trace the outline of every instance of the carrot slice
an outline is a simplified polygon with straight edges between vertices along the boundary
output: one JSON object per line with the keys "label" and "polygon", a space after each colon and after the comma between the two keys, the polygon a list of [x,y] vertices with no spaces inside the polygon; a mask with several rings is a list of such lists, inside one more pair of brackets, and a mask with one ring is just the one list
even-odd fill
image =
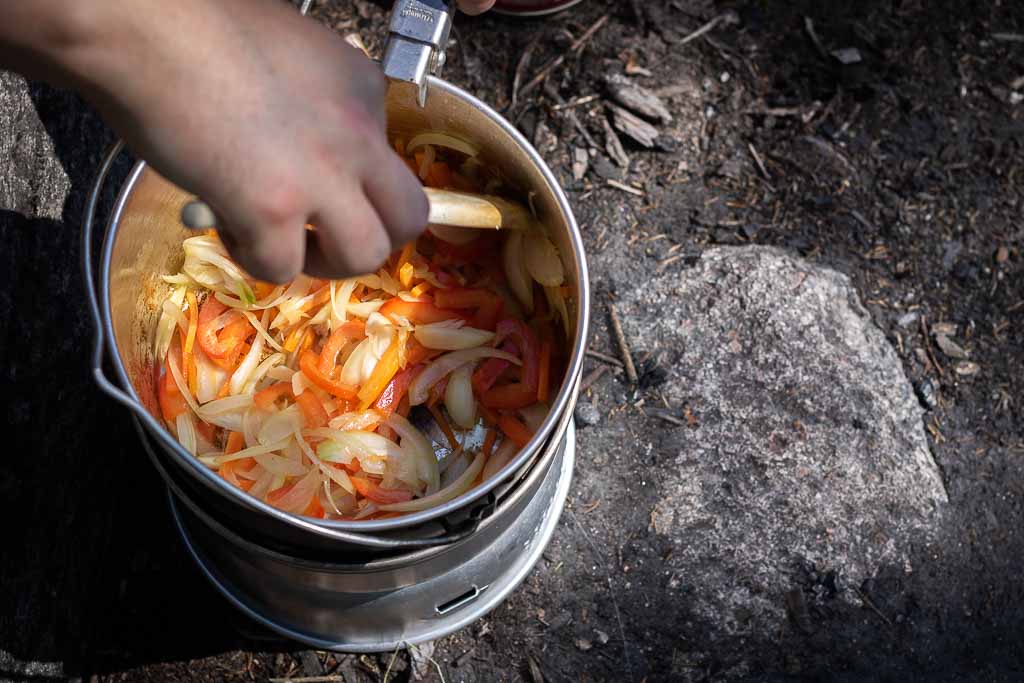
{"label": "carrot slice", "polygon": [[453,450],[458,450],[459,444],[453,430],[440,409],[436,405],[432,405],[427,408],[441,429]]}
{"label": "carrot slice", "polygon": [[351,476],[350,479],[359,494],[368,499],[383,504],[405,502],[412,499],[412,492],[405,489],[390,489],[384,488],[377,482],[364,476]]}
{"label": "carrot slice", "polygon": [[523,423],[511,415],[504,414],[499,417],[498,424],[503,433],[520,447],[525,447],[533,435]]}
{"label": "carrot slice", "polygon": [[485,459],[489,458],[492,452],[497,436],[497,432],[493,429],[488,429],[485,438],[482,448],[482,453]]}
{"label": "carrot slice", "polygon": [[549,390],[552,346],[550,342],[546,340],[541,344],[540,357],[539,379],[537,395],[537,400],[541,402],[547,402],[549,395]]}
{"label": "carrot slice", "polygon": [[225,455],[229,455],[241,451],[245,445],[245,438],[243,432],[230,431],[227,436],[224,451]]}

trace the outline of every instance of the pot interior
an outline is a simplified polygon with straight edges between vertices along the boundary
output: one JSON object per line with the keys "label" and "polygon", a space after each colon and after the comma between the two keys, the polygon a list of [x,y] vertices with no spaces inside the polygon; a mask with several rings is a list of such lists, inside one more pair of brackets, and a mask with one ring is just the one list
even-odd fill
{"label": "pot interior", "polygon": [[[178,273],[183,261],[181,242],[192,234],[179,222],[182,207],[195,197],[175,186],[143,163],[136,164],[112,213],[102,262],[106,332],[111,338],[114,364],[122,383],[162,426],[155,388],[155,364],[152,341],[162,303],[172,291],[160,276]],[[387,103],[389,138],[400,136],[407,140],[424,129],[445,132],[473,142],[482,148],[481,159],[486,165],[499,168],[512,185],[522,191],[524,197],[531,196],[538,215],[562,254],[572,295],[572,351],[560,390],[552,402],[552,412],[532,442],[503,472],[507,478],[529,460],[552,431],[560,413],[572,409],[572,388],[582,366],[589,292],[580,236],[566,201],[550,172],[530,145],[493,111],[462,91],[442,81],[432,79],[426,109],[417,106],[414,87],[401,84],[391,85]],[[172,456],[218,489],[252,505],[254,501],[202,466],[175,442],[165,429],[161,441],[168,446]],[[423,512],[406,517],[372,522],[323,522],[328,526],[370,530],[400,527],[403,519],[412,524]],[[477,487],[452,503],[468,503],[486,492]]]}

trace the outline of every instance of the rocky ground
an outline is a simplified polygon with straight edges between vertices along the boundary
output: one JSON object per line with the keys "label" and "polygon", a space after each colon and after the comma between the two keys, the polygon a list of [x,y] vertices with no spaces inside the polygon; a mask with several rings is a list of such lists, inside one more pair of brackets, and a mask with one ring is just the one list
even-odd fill
{"label": "rocky ground", "polygon": [[[235,616],[192,567],[172,533],[158,479],[138,451],[127,415],[91,389],[83,351],[90,339],[77,263],[80,208],[109,132],[74,97],[5,76],[0,82],[0,244],[0,334],[4,347],[5,421],[14,435],[0,478],[5,517],[19,522],[0,563],[0,673],[21,679],[238,680],[322,676],[327,680],[597,681],[841,679],[1020,680],[1024,596],[1019,564],[1024,554],[1024,444],[1021,364],[1024,357],[1024,148],[1024,7],[1010,1],[814,3],[586,0],[576,10],[540,22],[490,16],[458,22],[446,76],[500,109],[535,142],[570,192],[591,260],[595,301],[587,389],[581,399],[576,480],[556,535],[539,566],[507,602],[479,623],[419,651],[357,658],[307,651],[269,638]],[[379,49],[386,13],[374,3],[323,0],[316,18]],[[613,304],[639,376],[630,383],[609,316]]]}

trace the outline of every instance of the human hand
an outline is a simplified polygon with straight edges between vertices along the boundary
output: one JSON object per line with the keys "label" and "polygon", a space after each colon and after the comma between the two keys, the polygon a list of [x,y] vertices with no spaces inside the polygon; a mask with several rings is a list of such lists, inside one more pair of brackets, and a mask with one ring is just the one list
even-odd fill
{"label": "human hand", "polygon": [[[418,180],[390,148],[384,133],[385,80],[377,67],[339,37],[276,0],[180,0],[172,12],[158,0],[136,0],[146,6],[135,20],[136,35],[116,35],[115,66],[97,57],[92,97],[135,151],[169,179],[203,198],[218,214],[218,229],[233,257],[255,277],[282,283],[302,270],[314,276],[338,278],[376,270],[392,250],[415,238],[426,225],[427,204]],[[316,226],[315,232],[304,229],[307,222]]]}
{"label": "human hand", "polygon": [[480,14],[490,9],[494,4],[496,0],[458,0],[458,5],[460,10],[467,14],[473,15]]}

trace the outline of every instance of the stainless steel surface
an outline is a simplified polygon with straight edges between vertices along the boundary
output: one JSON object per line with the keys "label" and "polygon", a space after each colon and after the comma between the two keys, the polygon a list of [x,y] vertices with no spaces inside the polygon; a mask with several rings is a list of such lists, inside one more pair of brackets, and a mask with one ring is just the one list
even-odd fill
{"label": "stainless steel surface", "polygon": [[217,589],[245,614],[283,635],[317,648],[348,652],[380,652],[440,638],[476,620],[498,605],[527,576],[548,544],[565,503],[571,479],[575,453],[575,430],[570,424],[551,467],[536,477],[536,493],[518,498],[519,509],[508,526],[485,528],[464,542],[441,549],[394,557],[382,562],[355,564],[319,562],[290,557],[256,546],[226,530],[211,519],[196,516],[170,497],[176,524],[191,554]]}
{"label": "stainless steel surface", "polygon": [[382,63],[385,75],[392,80],[416,85],[418,105],[422,107],[426,106],[428,75],[438,75],[445,62],[445,52],[452,23],[452,6],[447,0],[396,0],[392,9],[388,38]]}

